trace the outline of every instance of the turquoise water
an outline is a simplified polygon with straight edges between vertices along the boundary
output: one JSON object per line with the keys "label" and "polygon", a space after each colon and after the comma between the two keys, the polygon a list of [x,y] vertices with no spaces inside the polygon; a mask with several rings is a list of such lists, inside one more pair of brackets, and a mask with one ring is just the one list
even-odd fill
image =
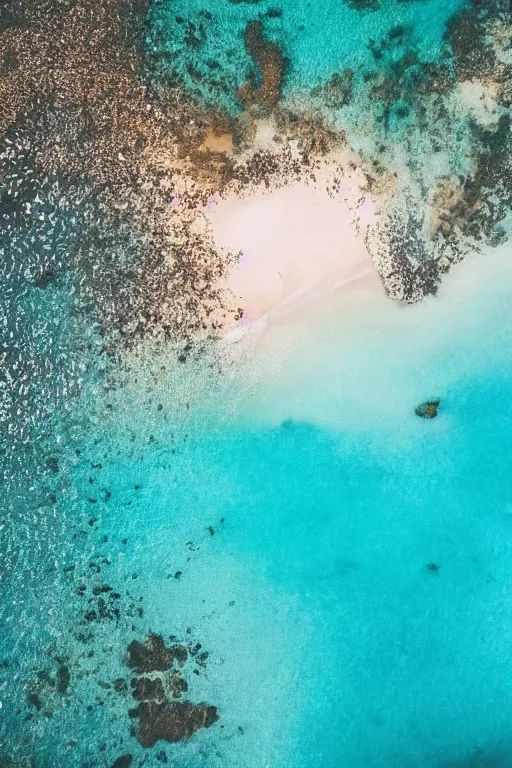
{"label": "turquoise water", "polygon": [[[100,265],[65,259],[90,226],[99,241],[106,232],[94,229],[86,195],[60,178],[47,203],[30,197],[39,224],[0,222],[2,348],[0,352],[0,585],[0,768],[155,768],[166,764],[176,768],[509,768],[512,764],[511,524],[512,520],[512,334],[510,246],[468,248],[468,257],[445,278],[437,296],[402,307],[365,279],[270,321],[265,329],[233,344],[156,344],[148,334],[135,348],[107,348],[107,331],[94,321],[94,303],[109,302],[116,267],[124,290],[125,262],[105,249],[106,278],[103,288]],[[462,2],[381,0],[379,10],[360,11],[343,2],[220,3],[208,9],[192,0],[185,7],[166,2],[151,4],[145,26],[147,84],[179,85],[203,104],[241,111],[235,94],[253,66],[242,42],[246,22],[261,19],[265,38],[280,44],[289,60],[282,92],[291,104],[348,67],[354,70],[354,98],[346,105],[328,107],[327,119],[347,131],[352,146],[373,152],[384,136],[389,145],[381,151],[389,169],[425,167],[423,198],[430,196],[429,180],[455,171],[463,176],[474,163],[466,113],[455,126],[453,113],[409,88],[419,62],[445,62],[444,25]],[[219,719],[186,739],[143,747],[137,737],[134,692],[140,675],[127,665],[129,645],[152,634],[187,647],[188,658],[179,671],[188,687],[184,700],[216,706]],[[368,74],[396,78],[396,63],[411,55],[391,100],[412,109],[403,122],[393,111],[382,121],[383,104],[368,109]],[[414,407],[430,398],[440,398],[439,415],[430,421],[417,418]],[[387,39],[383,60],[375,57],[375,45]],[[6,177],[0,180],[0,207],[5,204]],[[125,263],[136,269],[131,249]]]}
{"label": "turquoise water", "polygon": [[[205,360],[196,364],[200,387],[163,358],[134,364],[125,386],[114,392],[93,392],[87,434],[78,421],[60,443],[61,472],[51,484],[58,497],[51,516],[43,515],[31,530],[11,532],[21,550],[4,610],[6,632],[1,648],[9,662],[1,696],[10,752],[33,755],[36,765],[71,766],[90,763],[103,743],[106,762],[128,751],[140,765],[160,766],[162,752],[177,766],[433,766],[510,766],[512,756],[509,712],[512,707],[510,621],[511,424],[510,305],[511,273],[503,250],[500,258],[459,267],[439,297],[406,310],[364,291],[314,304],[286,318],[259,340],[247,359],[238,347],[227,351],[220,374],[207,376]],[[129,700],[103,685],[127,674],[124,659],[128,643],[150,631],[200,644],[209,654],[205,666],[186,667],[190,699],[215,703],[221,715],[218,723],[178,747],[161,744],[146,753],[129,734]],[[28,722],[15,714],[26,709],[27,681],[40,669],[54,670],[58,655],[68,662],[72,677],[64,702],[49,688],[38,688],[43,706]],[[119,618],[87,623],[77,587],[106,584],[121,594]],[[416,418],[413,408],[421,398],[441,396],[440,416],[431,423]],[[144,605],[141,617],[131,605]]]}
{"label": "turquoise water", "polygon": [[331,75],[348,67],[359,73],[373,69],[375,64],[369,45],[371,39],[377,44],[398,26],[405,27],[410,37],[409,45],[417,49],[422,60],[431,61],[441,54],[446,22],[463,3],[459,0],[384,1],[377,12],[361,11],[335,0],[288,2],[275,3],[269,0],[253,3],[224,0],[206,9],[199,0],[188,0],[187,4],[177,9],[173,3],[156,3],[150,11],[146,42],[149,59],[157,64],[160,72],[168,75],[172,84],[177,79],[202,100],[214,104],[221,103],[231,109],[237,109],[236,90],[247,78],[252,65],[251,60],[243,45],[243,33],[248,21],[261,19],[266,37],[281,45],[289,63],[284,86],[285,94],[292,95],[298,90],[308,90],[329,80]]}

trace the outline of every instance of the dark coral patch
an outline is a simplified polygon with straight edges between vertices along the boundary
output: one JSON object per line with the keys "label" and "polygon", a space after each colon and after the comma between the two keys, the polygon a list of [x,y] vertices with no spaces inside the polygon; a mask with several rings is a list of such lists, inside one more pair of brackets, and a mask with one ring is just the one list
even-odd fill
{"label": "dark coral patch", "polygon": [[415,412],[419,417],[426,419],[431,419],[435,418],[438,414],[438,408],[441,400],[431,400],[423,403],[416,407]]}
{"label": "dark coral patch", "polygon": [[181,677],[180,673],[176,671],[171,676],[169,680],[169,685],[173,698],[180,698],[183,693],[187,692],[188,686],[186,680]]}
{"label": "dark coral patch", "polygon": [[162,703],[150,702],[142,702],[137,709],[137,715],[139,719],[138,738],[143,747],[152,747],[160,740],[175,743],[189,739],[198,729],[211,727],[219,718],[216,707],[204,703],[194,704],[188,701],[184,702],[172,702],[166,701]]}
{"label": "dark coral patch", "polygon": [[131,764],[132,764],[133,758],[131,754],[126,754],[116,759],[112,764],[111,768],[130,768]]}
{"label": "dark coral patch", "polygon": [[178,645],[166,647],[162,635],[150,634],[144,643],[135,640],[128,646],[128,652],[127,665],[131,668],[135,669],[138,673],[147,673],[157,671],[165,671],[171,668],[175,660],[181,665],[186,661],[188,654],[187,650],[184,646]]}
{"label": "dark coral patch", "polygon": [[256,89],[246,86],[245,97],[248,102],[254,101],[265,110],[271,110],[275,108],[280,98],[283,78],[285,70],[286,61],[280,46],[265,39],[261,21],[252,21],[247,24],[244,36],[246,50],[259,68],[261,77],[261,85]]}
{"label": "dark coral patch", "polygon": [[65,664],[61,664],[58,669],[56,674],[55,683],[56,689],[60,694],[65,695],[67,692],[71,677],[69,667]]}
{"label": "dark coral patch", "polygon": [[370,11],[375,11],[379,9],[379,0],[344,0],[345,4],[349,7],[353,9],[361,12]]}

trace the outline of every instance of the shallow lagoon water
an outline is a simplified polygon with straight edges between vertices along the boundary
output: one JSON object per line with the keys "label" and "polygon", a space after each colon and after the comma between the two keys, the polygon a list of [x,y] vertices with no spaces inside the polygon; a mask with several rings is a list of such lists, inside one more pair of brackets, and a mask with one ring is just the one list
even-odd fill
{"label": "shallow lagoon water", "polygon": [[[152,620],[157,626],[167,615],[199,629],[215,660],[209,672],[209,696],[219,702],[226,728],[240,724],[245,732],[234,752],[232,745],[221,750],[218,765],[277,766],[439,766],[458,760],[465,766],[479,749],[507,765],[510,760],[510,637],[511,603],[506,589],[510,578],[510,416],[502,406],[511,393],[508,320],[510,270],[496,261],[499,277],[489,278],[474,265],[422,308],[366,307],[349,315],[360,328],[336,329],[336,315],[312,306],[303,326],[292,315],[287,325],[300,341],[292,341],[285,326],[270,331],[269,345],[285,343],[286,352],[275,373],[237,402],[242,426],[231,414],[219,429],[194,441],[183,454],[178,477],[167,495],[162,475],[154,488],[150,475],[143,508],[150,507],[152,524],[142,542],[141,565],[151,579],[150,560],[159,565],[189,537],[199,546],[189,563],[175,563],[184,572],[179,582],[153,592]],[[432,423],[418,420],[412,408],[422,395],[442,397],[440,416]]]}
{"label": "shallow lagoon water", "polygon": [[[221,720],[184,744],[164,749],[174,766],[308,766],[508,766],[512,756],[509,714],[512,703],[510,622],[511,420],[506,404],[512,393],[510,357],[510,271],[504,251],[455,269],[439,295],[415,307],[400,308],[366,284],[313,303],[277,321],[262,336],[227,349],[228,366],[193,398],[171,375],[144,398],[134,382],[113,395],[113,415],[73,443],[82,451],[67,470],[67,513],[52,537],[57,571],[73,562],[74,574],[38,576],[36,591],[9,608],[13,618],[2,650],[16,652],[21,669],[42,663],[40,648],[56,644],[81,672],[95,664],[107,682],[119,677],[129,641],[150,631],[198,640],[209,653],[206,669],[188,676],[190,699],[216,703]],[[102,714],[86,712],[86,704],[98,700],[97,678],[72,674],[68,706],[55,711],[51,730],[42,721],[30,734],[31,750],[46,765],[75,766],[107,740],[109,758],[116,744],[153,766],[161,764],[154,751],[145,753],[128,734],[127,702],[105,691]],[[144,613],[134,629],[125,620],[94,627],[95,660],[82,660],[84,646],[69,634],[79,616],[73,585],[100,554],[109,562],[98,576],[120,591],[143,596]],[[441,397],[439,417],[430,423],[414,416],[414,405],[432,395]],[[95,523],[88,539],[72,537],[91,515],[88,497],[109,489],[109,502],[94,504]],[[3,717],[19,704],[20,690],[3,685]],[[40,628],[47,605],[53,606],[46,633]],[[25,554],[37,570],[35,548],[27,542]]]}

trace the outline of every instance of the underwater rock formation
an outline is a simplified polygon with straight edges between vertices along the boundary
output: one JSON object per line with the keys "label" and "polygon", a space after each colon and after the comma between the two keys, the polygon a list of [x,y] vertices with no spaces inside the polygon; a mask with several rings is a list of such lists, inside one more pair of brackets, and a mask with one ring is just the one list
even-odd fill
{"label": "underwater rock formation", "polygon": [[188,701],[183,702],[167,701],[160,703],[153,701],[141,702],[135,713],[139,718],[138,738],[143,747],[152,747],[157,741],[162,740],[172,743],[183,741],[189,738],[199,729],[211,727],[219,718],[216,707],[208,705],[204,703],[194,704]]}
{"label": "underwater rock formation", "polygon": [[261,21],[252,21],[247,24],[244,37],[245,45],[247,51],[259,68],[261,76],[261,84],[258,89],[250,84],[242,94],[242,99],[250,102],[254,101],[264,111],[272,111],[277,105],[280,98],[283,77],[285,69],[285,60],[280,46],[265,39]]}
{"label": "underwater rock formation", "polygon": [[112,763],[111,768],[130,768],[133,761],[132,755],[126,754],[118,758]]}
{"label": "underwater rock formation", "polygon": [[[219,719],[216,707],[203,703],[195,704],[189,701],[176,702],[188,689],[188,685],[177,670],[173,671],[168,681],[168,685],[172,698],[166,697],[162,677],[140,677],[131,679],[132,696],[140,704],[135,708],[130,710],[130,717],[139,719],[137,736],[143,747],[152,747],[159,739],[174,743],[188,739],[199,729],[208,728]],[[134,641],[130,644],[126,661],[127,665],[138,673],[150,673],[168,671],[176,661],[181,668],[187,660],[189,652],[185,646],[177,645],[166,647],[162,636],[152,634],[144,642]],[[208,652],[199,653],[201,646],[199,644],[190,649],[190,655],[194,657],[198,666],[204,666]]]}
{"label": "underwater rock formation", "polygon": [[187,682],[183,679],[178,671],[175,671],[171,676],[169,680],[169,685],[173,698],[180,698],[183,693],[187,692],[188,688]]}
{"label": "underwater rock formation", "polygon": [[148,673],[158,671],[165,671],[170,669],[176,660],[181,666],[187,660],[188,652],[185,646],[178,645],[166,647],[162,636],[151,634],[144,643],[135,640],[128,646],[127,666],[134,669],[137,673]]}
{"label": "underwater rock formation", "polygon": [[133,698],[139,701],[150,700],[162,701],[165,699],[165,695],[162,682],[159,678],[153,679],[143,677],[141,678],[134,678],[131,680],[132,694]]}
{"label": "underwater rock formation", "polygon": [[433,400],[426,401],[415,408],[415,413],[420,417],[426,419],[431,419],[435,418],[438,414],[438,408],[441,401],[437,399]]}

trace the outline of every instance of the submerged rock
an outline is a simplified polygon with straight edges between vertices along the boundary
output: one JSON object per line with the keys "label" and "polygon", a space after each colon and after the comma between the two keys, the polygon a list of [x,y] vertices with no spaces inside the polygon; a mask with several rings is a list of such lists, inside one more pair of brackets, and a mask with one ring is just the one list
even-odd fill
{"label": "submerged rock", "polygon": [[34,707],[37,711],[41,710],[42,706],[42,702],[38,694],[32,691],[27,694],[26,700],[28,705]]}
{"label": "submerged rock", "polygon": [[111,768],[128,768],[132,765],[133,758],[131,754],[126,754],[116,759],[113,763]]}
{"label": "submerged rock", "polygon": [[280,96],[286,61],[279,45],[266,39],[263,34],[261,21],[248,21],[244,35],[245,46],[247,51],[259,68],[261,76],[261,86],[255,91],[251,84],[246,88],[245,100],[249,102],[254,98],[257,104],[266,110],[271,111],[277,106]]}
{"label": "submerged rock", "polygon": [[142,702],[137,709],[136,713],[139,718],[138,738],[143,747],[151,747],[160,740],[176,743],[188,739],[198,730],[202,728],[210,728],[219,718],[216,707],[204,703],[194,704],[188,701],[182,702],[171,702],[167,701],[160,703],[152,702]]}
{"label": "submerged rock", "polygon": [[[203,702],[195,704],[190,701],[177,701],[188,689],[188,684],[174,664],[182,668],[190,655],[198,666],[204,666],[208,653],[204,651],[198,655],[201,644],[189,649],[182,645],[166,646],[161,635],[150,634],[144,642],[134,641],[129,645],[125,664],[135,670],[136,675],[130,682],[132,696],[138,702],[138,706],[128,709],[129,718],[138,718],[137,738],[143,747],[151,747],[159,740],[175,743],[188,739],[199,729],[209,727],[219,719],[216,707]],[[120,677],[114,685],[115,689],[126,694],[126,682]],[[152,675],[171,669],[171,675],[164,681],[162,674]],[[176,637],[172,634],[169,638],[172,642]],[[199,669],[194,669],[195,674],[199,674]],[[152,676],[142,676],[142,672]]]}
{"label": "submerged rock", "polygon": [[416,415],[422,418],[429,419],[435,418],[438,414],[438,408],[441,400],[430,400],[423,403],[416,407],[415,411]]}
{"label": "submerged rock", "polygon": [[52,269],[48,269],[36,278],[34,282],[35,287],[42,289],[45,289],[49,284],[53,282],[57,279],[57,275]]}
{"label": "submerged rock", "polygon": [[57,474],[59,471],[59,463],[58,458],[54,456],[51,456],[46,459],[46,465],[52,474]]}
{"label": "submerged rock", "polygon": [[67,691],[70,681],[71,675],[68,666],[63,663],[58,669],[56,675],[56,689],[60,694],[65,695]]}
{"label": "submerged rock", "polygon": [[139,673],[147,673],[157,671],[165,671],[171,668],[175,660],[181,665],[186,661],[188,654],[187,650],[184,646],[178,645],[166,647],[162,635],[150,634],[144,643],[135,640],[130,643],[128,650],[127,666],[134,669]]}

